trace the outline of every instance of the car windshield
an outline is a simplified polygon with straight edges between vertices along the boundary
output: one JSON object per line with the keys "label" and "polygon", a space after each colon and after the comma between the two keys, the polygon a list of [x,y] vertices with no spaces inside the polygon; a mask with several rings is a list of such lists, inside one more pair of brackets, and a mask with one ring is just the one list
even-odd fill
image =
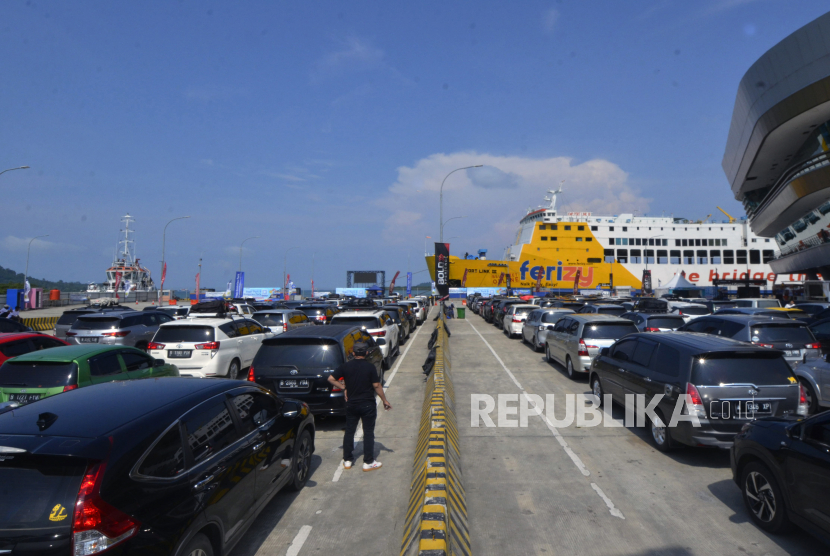
{"label": "car windshield", "polygon": [[192,343],[211,342],[215,340],[215,335],[214,328],[210,326],[182,325],[177,326],[163,326],[158,329],[153,339],[154,342],[163,343],[172,343],[179,342]]}
{"label": "car windshield", "polygon": [[632,323],[609,323],[593,322],[585,325],[582,337],[586,339],[618,339],[623,337],[628,334],[639,332],[636,326]]}
{"label": "car windshield", "polygon": [[373,317],[353,317],[341,316],[337,315],[332,320],[332,324],[339,324],[355,326],[368,329],[372,329],[381,328],[377,318]]}
{"label": "car windshield", "polygon": [[514,312],[514,314],[519,315],[526,314],[532,311],[537,309],[535,306],[533,307],[517,307]]}
{"label": "car windshield", "polygon": [[73,362],[56,362],[34,361],[30,362],[10,360],[5,362],[0,368],[0,387],[19,388],[53,388],[77,384],[77,365]]}
{"label": "car windshield", "polygon": [[710,314],[710,311],[705,307],[686,306],[684,307],[678,307],[678,311],[685,315],[700,316]]}
{"label": "car windshield", "polygon": [[698,385],[746,384],[763,385],[782,385],[797,384],[789,365],[779,352],[751,352],[749,353],[723,353],[709,354],[695,357],[692,374],[692,383]]}
{"label": "car windshield", "polygon": [[297,310],[304,312],[308,316],[316,316],[319,314],[325,314],[325,308],[313,307],[298,307]]}
{"label": "car windshield", "polygon": [[75,330],[104,330],[116,328],[120,326],[121,319],[113,317],[83,317],[78,318],[72,327]]}
{"label": "car windshield", "polygon": [[677,329],[685,323],[684,319],[681,317],[659,316],[661,317],[649,317],[647,321],[647,326],[653,328],[673,329]]}
{"label": "car windshield", "polygon": [[598,312],[602,314],[611,314],[617,316],[621,315],[626,312],[625,308],[621,306],[598,306]]}
{"label": "car windshield", "polygon": [[335,369],[343,363],[342,354],[338,343],[313,339],[295,339],[290,342],[265,341],[259,350],[253,363],[254,368],[284,366],[294,366],[301,370],[305,368],[318,368]]}
{"label": "car windshield", "polygon": [[261,324],[267,326],[277,325],[281,326],[284,321],[284,317],[282,313],[253,313],[252,318]]}
{"label": "car windshield", "polygon": [[752,325],[752,342],[763,343],[770,342],[811,343],[816,340],[806,325],[797,323],[764,323]]}
{"label": "car windshield", "polygon": [[74,323],[83,315],[92,313],[95,311],[89,311],[79,312],[69,311],[64,313],[63,313],[57,322],[57,325],[70,325]]}

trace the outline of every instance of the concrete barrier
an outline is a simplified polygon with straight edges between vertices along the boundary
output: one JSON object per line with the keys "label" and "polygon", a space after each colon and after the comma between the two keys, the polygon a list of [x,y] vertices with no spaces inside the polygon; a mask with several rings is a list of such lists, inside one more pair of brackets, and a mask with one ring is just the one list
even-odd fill
{"label": "concrete barrier", "polygon": [[54,329],[59,318],[56,316],[54,317],[23,318],[21,323],[35,331],[45,331]]}
{"label": "concrete barrier", "polygon": [[450,556],[471,555],[470,536],[467,524],[467,508],[462,478],[457,422],[454,407],[455,402],[453,385],[450,374],[450,361],[449,338],[445,328],[445,317],[442,312],[436,324],[438,333],[434,347],[436,351],[435,363],[427,381],[414,460],[410,497],[405,520],[404,535],[401,548],[401,556]]}

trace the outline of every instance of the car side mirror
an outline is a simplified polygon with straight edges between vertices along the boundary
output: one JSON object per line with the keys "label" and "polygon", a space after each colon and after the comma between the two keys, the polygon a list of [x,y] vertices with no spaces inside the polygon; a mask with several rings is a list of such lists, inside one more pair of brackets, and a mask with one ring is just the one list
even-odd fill
{"label": "car side mirror", "polygon": [[287,418],[293,418],[297,416],[300,411],[300,407],[297,402],[289,401],[285,401],[283,408],[283,416]]}
{"label": "car side mirror", "polygon": [[547,330],[552,331],[556,328],[555,327],[554,325],[548,325],[547,328]]}
{"label": "car side mirror", "polygon": [[610,355],[610,348],[605,347],[600,350],[600,355],[602,356],[606,356],[606,357]]}
{"label": "car side mirror", "polygon": [[154,359],[153,366],[154,367],[160,367],[165,365],[166,364],[165,360],[161,359]]}
{"label": "car side mirror", "polygon": [[267,326],[263,326],[263,332],[266,333],[271,333],[272,331],[272,329],[271,328]]}
{"label": "car side mirror", "polygon": [[384,345],[386,345],[386,340],[382,338],[380,338],[376,340],[376,343],[381,346]]}

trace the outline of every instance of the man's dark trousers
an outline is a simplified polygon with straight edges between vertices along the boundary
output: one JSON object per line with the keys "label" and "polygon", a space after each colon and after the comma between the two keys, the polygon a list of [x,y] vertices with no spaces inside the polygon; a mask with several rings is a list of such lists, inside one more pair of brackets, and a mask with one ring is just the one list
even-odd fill
{"label": "man's dark trousers", "polygon": [[374,460],[374,431],[377,414],[377,406],[376,402],[367,400],[354,403],[347,403],[346,412],[346,427],[343,444],[343,457],[344,461],[354,461],[353,453],[354,447],[354,436],[358,422],[362,420],[364,451],[364,463],[372,463]]}

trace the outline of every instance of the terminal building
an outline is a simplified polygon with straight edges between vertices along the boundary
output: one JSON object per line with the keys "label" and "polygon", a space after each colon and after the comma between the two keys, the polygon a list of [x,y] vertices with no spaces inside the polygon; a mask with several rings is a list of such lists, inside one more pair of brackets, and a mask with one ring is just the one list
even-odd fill
{"label": "terminal building", "polygon": [[808,279],[830,281],[830,12],[797,30],[772,48],[748,69],[739,85],[722,165],[734,195],[744,206],[752,231],[762,238],[775,238],[780,252],[769,264],[782,282],[789,276],[802,274]]}

